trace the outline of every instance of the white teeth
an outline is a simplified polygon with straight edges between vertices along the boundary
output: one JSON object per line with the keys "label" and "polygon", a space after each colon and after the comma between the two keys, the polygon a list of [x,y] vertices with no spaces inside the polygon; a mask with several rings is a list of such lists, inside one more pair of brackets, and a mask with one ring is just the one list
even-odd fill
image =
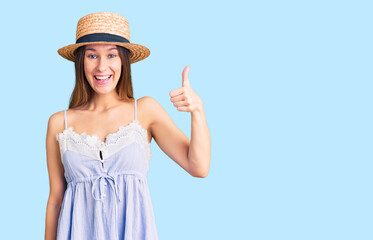
{"label": "white teeth", "polygon": [[94,77],[98,80],[105,80],[109,79],[111,75],[107,76],[109,77],[100,77],[96,76]]}

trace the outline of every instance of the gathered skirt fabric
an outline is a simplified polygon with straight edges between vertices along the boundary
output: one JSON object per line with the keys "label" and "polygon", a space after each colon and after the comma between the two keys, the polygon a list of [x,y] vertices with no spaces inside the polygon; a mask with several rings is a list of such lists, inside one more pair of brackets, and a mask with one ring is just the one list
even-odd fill
{"label": "gathered skirt fabric", "polygon": [[[79,182],[72,182],[68,184],[61,209],[59,220],[58,239],[119,239],[123,240],[136,239],[158,239],[156,229],[154,216],[149,189],[146,178],[137,174],[122,173],[115,176],[117,180],[119,199],[115,196],[115,193],[112,188],[100,188],[101,192],[101,196],[105,196],[102,201],[98,201],[93,198],[91,189],[94,180],[89,178]],[[103,186],[110,186],[105,178],[99,183]]]}

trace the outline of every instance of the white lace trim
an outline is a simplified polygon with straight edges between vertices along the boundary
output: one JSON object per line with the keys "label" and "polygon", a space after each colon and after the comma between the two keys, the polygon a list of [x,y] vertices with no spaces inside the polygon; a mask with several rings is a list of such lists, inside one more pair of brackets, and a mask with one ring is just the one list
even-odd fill
{"label": "white lace trim", "polygon": [[104,143],[95,135],[89,135],[84,132],[79,134],[74,131],[73,127],[65,128],[63,132],[57,134],[56,138],[59,144],[62,162],[64,152],[68,150],[88,156],[94,159],[101,160],[99,153],[100,149],[104,159],[109,157],[124,147],[134,142],[138,143],[142,148],[146,154],[146,158],[148,166],[152,156],[151,149],[151,145],[147,139],[147,130],[141,126],[137,119],[124,126],[120,126],[116,132],[107,135]]}

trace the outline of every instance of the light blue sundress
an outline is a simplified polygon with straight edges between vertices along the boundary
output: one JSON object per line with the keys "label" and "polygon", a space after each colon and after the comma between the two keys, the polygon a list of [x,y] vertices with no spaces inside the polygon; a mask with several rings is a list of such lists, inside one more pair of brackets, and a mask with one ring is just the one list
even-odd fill
{"label": "light blue sundress", "polygon": [[147,175],[149,168],[149,162],[151,158],[151,146],[147,138],[147,130],[142,127],[137,119],[137,100],[134,105],[135,112],[134,121],[124,126],[120,126],[117,132],[108,134],[104,143],[96,135],[89,135],[84,132],[80,134],[76,133],[72,127],[67,126],[66,110],[64,111],[65,123],[64,131],[56,135],[60,150],[62,163],[65,170],[64,174],[67,185],[58,221],[57,234],[57,240],[158,240],[158,236],[150,193],[147,181]]}

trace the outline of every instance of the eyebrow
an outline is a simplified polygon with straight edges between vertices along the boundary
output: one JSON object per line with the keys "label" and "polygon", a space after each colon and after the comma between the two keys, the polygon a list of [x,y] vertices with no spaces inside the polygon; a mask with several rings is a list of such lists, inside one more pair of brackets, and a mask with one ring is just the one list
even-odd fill
{"label": "eyebrow", "polygon": [[[88,48],[84,50],[88,51],[86,50],[96,51],[96,50],[92,48]],[[119,50],[116,48],[112,48],[108,49],[109,51],[112,50]]]}

